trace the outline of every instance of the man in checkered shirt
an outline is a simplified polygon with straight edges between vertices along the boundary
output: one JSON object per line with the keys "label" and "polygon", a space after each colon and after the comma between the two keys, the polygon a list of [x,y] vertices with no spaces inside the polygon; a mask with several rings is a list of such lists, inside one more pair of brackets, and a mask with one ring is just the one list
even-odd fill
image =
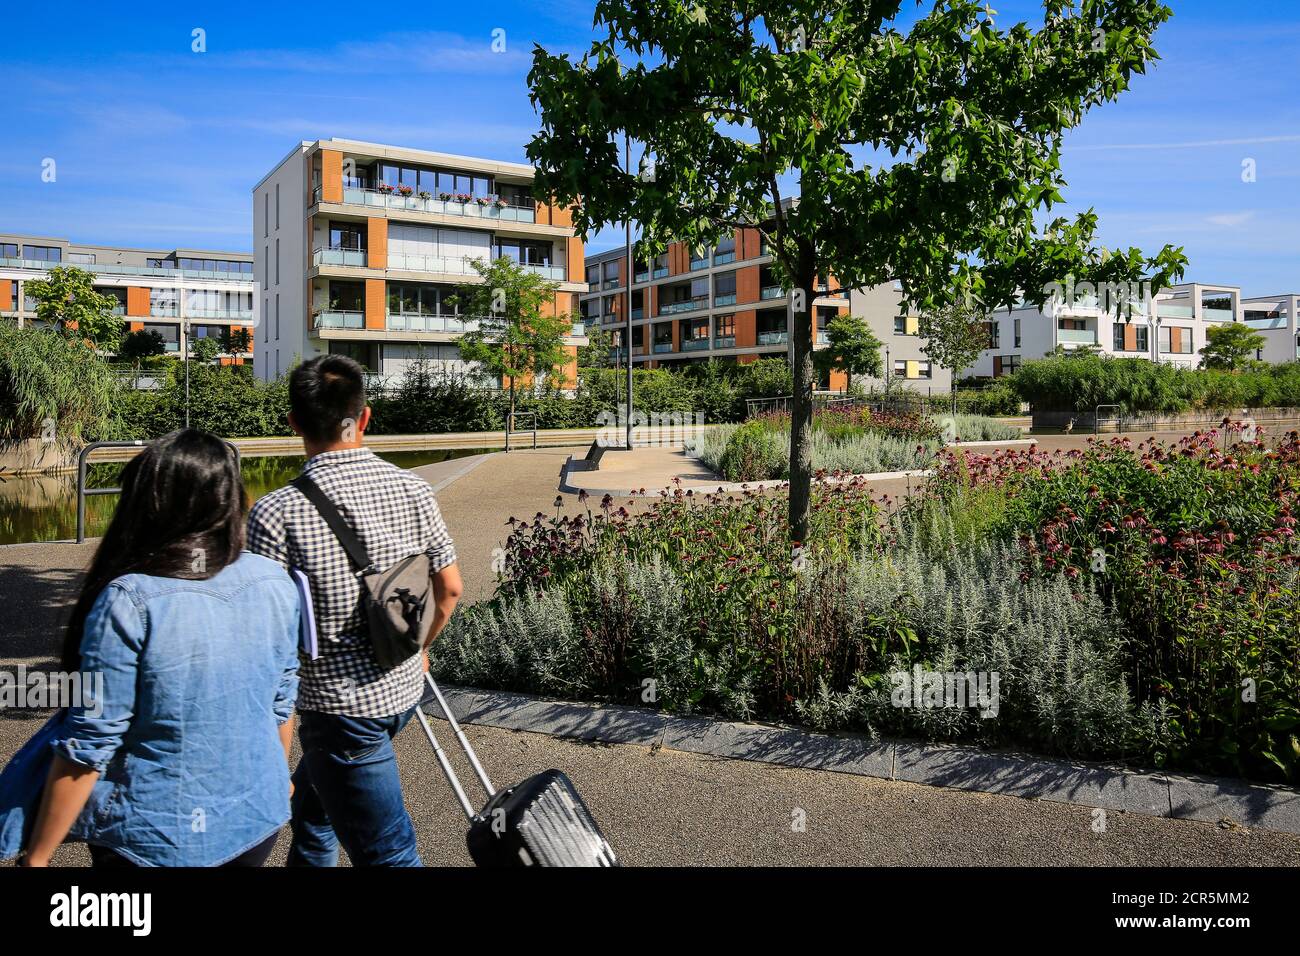
{"label": "man in checkered shirt", "polygon": [[[411,718],[423,692],[428,659],[423,650],[390,670],[380,668],[372,648],[357,570],[317,510],[297,488],[288,485],[260,499],[249,515],[248,547],[252,551],[304,572],[310,581],[319,648],[318,660],[301,662],[298,705],[303,756],[293,776],[291,865],[334,866],[341,842],[354,865],[420,866],[414,829],[404,805],[392,740]],[[302,437],[308,460],[303,471],[331,501],[364,544],[374,565],[382,569],[420,551],[428,554],[436,608],[428,640],[436,638],[455,607],[462,588],[453,545],[428,482],[381,459],[361,445],[369,419],[362,367],[343,355],[325,355],[302,364],[290,375],[290,426]]]}

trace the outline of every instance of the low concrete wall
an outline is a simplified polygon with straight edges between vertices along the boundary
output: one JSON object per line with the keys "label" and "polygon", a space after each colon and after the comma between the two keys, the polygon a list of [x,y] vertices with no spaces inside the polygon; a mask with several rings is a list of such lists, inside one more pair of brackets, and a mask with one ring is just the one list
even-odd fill
{"label": "low concrete wall", "polygon": [[77,447],[61,442],[47,442],[39,439],[0,442],[0,476],[20,476],[55,473],[75,467]]}
{"label": "low concrete wall", "polygon": [[1256,426],[1300,425],[1300,408],[1261,408],[1203,409],[1179,414],[1163,414],[1145,413],[1122,416],[1122,424],[1115,420],[1121,416],[1116,409],[1102,409],[1100,427],[1096,425],[1096,410],[1078,411],[1034,411],[1032,417],[1032,431],[1061,431],[1073,420],[1073,431],[1112,433],[1120,431],[1179,431],[1217,427],[1226,418],[1236,421],[1251,420]]}

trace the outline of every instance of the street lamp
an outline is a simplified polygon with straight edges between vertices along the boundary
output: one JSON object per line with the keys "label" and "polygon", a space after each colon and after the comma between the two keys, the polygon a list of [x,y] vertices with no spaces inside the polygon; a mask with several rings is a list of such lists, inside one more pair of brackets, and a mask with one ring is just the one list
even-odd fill
{"label": "street lamp", "polygon": [[190,347],[190,324],[187,318],[181,318],[181,329],[185,385],[185,428],[190,428],[190,376],[189,369]]}
{"label": "street lamp", "polygon": [[[632,329],[632,320],[631,295],[634,272],[632,256],[631,225],[630,218],[625,220],[625,251],[626,261],[625,284],[626,308],[625,345],[627,361],[626,374],[626,433],[625,442],[627,450],[632,450],[633,430],[633,367],[631,355]],[[630,134],[625,131],[625,171],[631,176],[630,155]]]}
{"label": "street lamp", "polygon": [[885,350],[885,401],[888,403],[890,392],[890,380],[892,365],[890,358],[890,350],[887,344]]}

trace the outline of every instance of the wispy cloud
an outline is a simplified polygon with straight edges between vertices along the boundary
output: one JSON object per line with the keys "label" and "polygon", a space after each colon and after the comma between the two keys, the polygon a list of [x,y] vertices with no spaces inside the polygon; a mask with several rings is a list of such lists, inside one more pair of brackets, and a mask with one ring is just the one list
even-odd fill
{"label": "wispy cloud", "polygon": [[446,32],[407,32],[382,36],[374,40],[347,41],[325,49],[276,49],[246,50],[213,56],[219,65],[251,70],[340,74],[448,73],[457,74],[498,74],[525,71],[530,61],[529,47],[521,37],[513,43],[509,31],[496,39],[489,31],[479,38]]}
{"label": "wispy cloud", "polygon": [[1262,136],[1155,143],[1120,143],[1069,145],[1063,147],[1063,152],[1093,152],[1139,150],[1169,150],[1200,149],[1244,145],[1258,145],[1295,142],[1300,142],[1300,133],[1271,136]]}

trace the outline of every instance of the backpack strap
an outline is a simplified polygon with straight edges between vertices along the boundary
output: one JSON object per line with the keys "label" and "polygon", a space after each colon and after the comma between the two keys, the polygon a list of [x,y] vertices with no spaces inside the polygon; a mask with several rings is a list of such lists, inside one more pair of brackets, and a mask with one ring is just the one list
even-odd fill
{"label": "backpack strap", "polygon": [[358,571],[364,571],[372,566],[368,552],[361,540],[347,523],[335,505],[315,483],[307,475],[300,475],[289,483],[295,487],[311,502],[333,533]]}

